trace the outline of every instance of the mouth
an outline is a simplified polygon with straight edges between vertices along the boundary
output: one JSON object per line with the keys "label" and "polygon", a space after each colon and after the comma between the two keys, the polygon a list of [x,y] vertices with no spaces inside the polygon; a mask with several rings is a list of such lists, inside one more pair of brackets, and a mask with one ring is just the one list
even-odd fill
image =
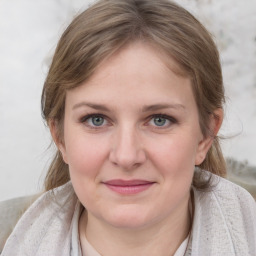
{"label": "mouth", "polygon": [[111,190],[119,194],[124,195],[131,195],[140,193],[148,189],[156,183],[157,182],[153,182],[145,180],[122,180],[119,179],[115,180],[110,180],[102,183],[105,185]]}

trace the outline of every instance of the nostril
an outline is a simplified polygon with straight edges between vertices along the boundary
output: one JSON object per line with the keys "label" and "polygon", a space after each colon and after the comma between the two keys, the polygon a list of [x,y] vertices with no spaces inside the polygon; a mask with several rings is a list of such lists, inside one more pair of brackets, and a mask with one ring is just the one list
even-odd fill
{"label": "nostril", "polygon": [[140,165],[145,161],[146,157],[144,150],[141,143],[141,138],[138,133],[134,125],[127,123],[122,125],[117,129],[115,134],[113,134],[111,145],[111,149],[109,159],[113,164],[120,166],[121,169],[129,170],[136,167]]}
{"label": "nostril", "polygon": [[144,151],[145,150],[140,149],[138,150],[136,150],[128,152],[129,151],[112,150],[110,153],[109,159],[112,163],[113,164],[117,166],[120,166],[122,169],[129,170],[132,168],[138,167],[139,166],[144,163],[146,159],[146,155]]}

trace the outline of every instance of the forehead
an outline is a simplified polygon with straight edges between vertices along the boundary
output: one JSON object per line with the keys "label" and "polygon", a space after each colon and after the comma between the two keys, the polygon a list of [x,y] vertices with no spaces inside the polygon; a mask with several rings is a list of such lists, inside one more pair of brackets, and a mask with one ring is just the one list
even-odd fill
{"label": "forehead", "polygon": [[[112,72],[115,71],[110,67],[119,66],[121,62],[126,61],[130,61],[127,65],[127,68],[132,61],[134,69],[140,70],[144,68],[150,68],[150,66],[156,65],[166,71],[174,73],[178,76],[185,77],[189,77],[188,73],[171,55],[171,54],[166,51],[161,47],[155,43],[148,42],[143,40],[141,41],[134,41],[122,47],[109,56],[99,63],[95,70],[94,75],[91,76],[91,78],[95,78],[95,72],[97,76],[104,70],[108,70]],[[119,67],[116,71],[120,71]],[[141,64],[145,64],[142,67]]]}
{"label": "forehead", "polygon": [[77,101],[90,100],[104,102],[109,104],[122,99],[122,102],[137,104],[141,103],[150,105],[152,100],[158,102],[164,101],[173,103],[178,102],[187,102],[193,95],[191,89],[191,83],[189,78],[182,76],[176,72],[179,68],[177,63],[171,58],[165,56],[156,49],[149,45],[141,42],[128,45],[108,58],[102,61],[88,81],[84,82],[81,86],[71,90],[67,93],[67,103]]}

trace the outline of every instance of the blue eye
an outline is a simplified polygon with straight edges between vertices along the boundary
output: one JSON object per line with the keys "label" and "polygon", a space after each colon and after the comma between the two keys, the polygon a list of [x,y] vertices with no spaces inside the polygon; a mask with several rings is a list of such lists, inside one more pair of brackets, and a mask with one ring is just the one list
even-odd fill
{"label": "blue eye", "polygon": [[157,128],[168,128],[172,125],[177,123],[177,120],[171,116],[166,115],[162,114],[157,114],[152,116],[148,123],[150,125]]}
{"label": "blue eye", "polygon": [[94,116],[96,117],[92,117],[87,120],[91,122],[90,123],[94,125],[95,126],[102,126],[104,123],[105,119],[103,117],[99,116]]}
{"label": "blue eye", "polygon": [[92,114],[93,115],[88,115],[82,118],[81,119],[80,121],[86,125],[93,128],[101,127],[107,124],[107,121],[105,117],[104,116]]}
{"label": "blue eye", "polygon": [[160,127],[165,125],[168,120],[166,118],[162,117],[157,117],[153,118],[153,121],[156,126],[160,126]]}

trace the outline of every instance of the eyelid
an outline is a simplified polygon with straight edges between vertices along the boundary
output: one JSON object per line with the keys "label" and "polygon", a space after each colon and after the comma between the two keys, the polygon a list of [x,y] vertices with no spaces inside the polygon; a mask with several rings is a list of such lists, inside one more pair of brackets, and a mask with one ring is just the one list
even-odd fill
{"label": "eyelid", "polygon": [[166,114],[162,114],[160,113],[158,114],[153,114],[149,116],[149,119],[160,117],[160,118],[164,118],[171,121],[176,122],[177,122],[176,118],[175,118],[172,116]]}
{"label": "eyelid", "polygon": [[104,115],[99,113],[94,113],[90,114],[87,114],[82,116],[79,120],[80,122],[84,122],[90,118],[95,117],[101,117],[105,119],[106,119],[108,118]]}
{"label": "eyelid", "polygon": [[[80,119],[79,117],[79,122],[82,123],[88,127],[94,129],[101,129],[107,126],[110,126],[111,124],[111,119],[107,116],[101,113],[91,113],[89,114],[84,114]],[[157,114],[153,114],[148,117],[146,122],[145,125],[148,126],[150,125],[150,121],[155,118],[163,118],[170,122],[168,125],[160,126],[152,125],[154,128],[159,129],[170,128],[168,127],[179,122],[177,120],[175,117],[165,114],[159,113]],[[104,119],[107,123],[101,126],[94,126],[87,123],[87,120],[94,117],[100,117]]]}
{"label": "eyelid", "polygon": [[[79,122],[83,124],[87,127],[91,129],[101,129],[109,125],[110,124],[110,120],[106,115],[99,113],[90,113],[92,114],[87,114],[82,116],[79,120]],[[101,126],[97,126],[91,125],[87,122],[90,118],[94,118],[92,117],[100,117],[104,119],[104,120],[108,123]]]}
{"label": "eyelid", "polygon": [[170,122],[169,126],[168,124],[166,128],[166,125],[164,126],[154,126],[155,128],[160,129],[167,128],[172,124],[174,124],[178,123],[177,119],[172,116],[164,114],[160,114],[162,113],[158,114],[154,114],[150,116],[149,117],[147,123],[148,125],[150,121],[155,118],[163,118],[169,121]]}

